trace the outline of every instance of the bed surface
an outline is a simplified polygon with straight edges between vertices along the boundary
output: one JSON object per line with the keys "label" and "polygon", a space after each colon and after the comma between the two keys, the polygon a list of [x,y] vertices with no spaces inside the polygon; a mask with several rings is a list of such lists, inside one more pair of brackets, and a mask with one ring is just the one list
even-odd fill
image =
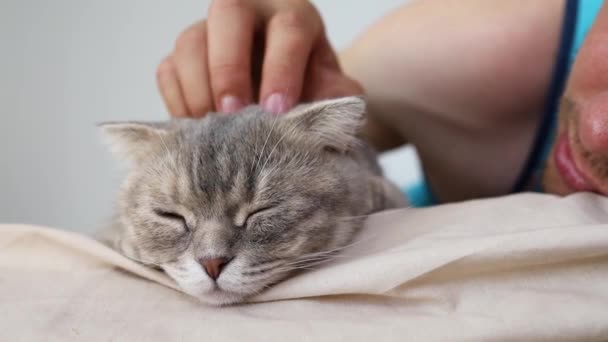
{"label": "bed surface", "polygon": [[422,209],[404,209],[372,215],[355,243],[338,258],[317,270],[299,275],[254,298],[252,304],[221,308],[208,307],[181,293],[165,275],[134,263],[88,237],[55,229],[22,225],[0,225],[0,340],[91,341],[294,341],[307,340],[390,341],[492,341],[502,340],[591,341],[608,340],[608,199],[589,194],[578,194],[564,198],[535,194],[521,194],[495,199],[474,201]]}

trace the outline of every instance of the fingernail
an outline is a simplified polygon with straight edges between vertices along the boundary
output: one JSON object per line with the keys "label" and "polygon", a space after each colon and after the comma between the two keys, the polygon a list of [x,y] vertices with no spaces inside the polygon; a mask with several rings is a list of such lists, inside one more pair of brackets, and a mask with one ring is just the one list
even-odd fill
{"label": "fingernail", "polygon": [[263,107],[266,111],[275,114],[283,114],[288,108],[287,98],[285,95],[278,93],[274,93],[268,96],[264,102]]}
{"label": "fingernail", "polygon": [[228,96],[224,96],[221,100],[220,106],[220,110],[225,113],[231,113],[235,112],[239,110],[243,107],[243,103],[240,99],[235,96],[231,95],[226,95]]}

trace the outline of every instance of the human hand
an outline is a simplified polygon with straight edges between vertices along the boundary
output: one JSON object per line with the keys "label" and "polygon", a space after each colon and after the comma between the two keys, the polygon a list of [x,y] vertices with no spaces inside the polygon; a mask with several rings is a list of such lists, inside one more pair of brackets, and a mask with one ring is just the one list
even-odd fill
{"label": "human hand", "polygon": [[321,17],[312,4],[305,0],[214,0],[210,5],[208,19],[197,22],[181,33],[171,54],[160,63],[157,72],[157,81],[161,94],[170,114],[175,117],[201,117],[209,111],[233,112],[253,102],[258,102],[269,112],[277,114],[285,112],[299,102],[358,94],[362,92],[360,85],[343,74],[335,54],[327,39]]}

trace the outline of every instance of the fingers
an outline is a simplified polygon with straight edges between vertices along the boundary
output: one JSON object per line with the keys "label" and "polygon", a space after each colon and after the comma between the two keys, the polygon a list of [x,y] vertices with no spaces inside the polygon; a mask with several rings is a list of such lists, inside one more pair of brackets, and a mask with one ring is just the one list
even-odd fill
{"label": "fingers", "polygon": [[209,74],[211,83],[211,88],[215,105],[218,110],[224,112],[234,112],[252,101],[251,62],[255,24],[255,11],[249,7],[249,2],[245,0],[215,0],[211,5],[209,11],[208,28],[209,32],[208,39],[209,48],[208,57]]}
{"label": "fingers", "polygon": [[323,36],[315,45],[308,64],[304,83],[305,85],[300,98],[305,101],[311,101],[363,94],[363,88],[359,83],[345,75],[342,71],[335,53],[325,36]]}
{"label": "fingers", "polygon": [[364,93],[362,86],[356,81],[333,69],[321,66],[321,67],[312,68],[308,71],[305,82],[305,86],[302,91],[301,100],[305,102],[356,95],[360,95]]}
{"label": "fingers", "polygon": [[205,22],[198,22],[183,32],[177,39],[174,53],[172,57],[176,68],[176,72],[185,104],[189,116],[200,117],[213,109],[213,104],[209,82],[209,76],[207,68],[207,31]]}
{"label": "fingers", "polygon": [[174,117],[184,117],[190,115],[183,97],[181,87],[178,79],[174,62],[172,57],[167,57],[162,61],[157,70],[157,84],[162,97],[169,113]]}
{"label": "fingers", "polygon": [[287,111],[299,100],[304,80],[307,65],[313,45],[322,29],[322,24],[316,17],[303,10],[289,10],[280,12],[270,20],[266,37],[266,44],[264,60],[262,70],[262,82],[260,90],[260,98],[266,111],[277,114]]}
{"label": "fingers", "polygon": [[[174,51],[170,57],[159,66],[157,79],[160,91],[171,115],[200,117],[209,111],[234,112],[251,103],[254,97],[271,113],[284,113],[304,98],[313,98],[330,93],[352,93],[352,81],[340,79],[342,75],[334,53],[326,39],[320,15],[310,3],[300,0],[253,1],[249,0],[213,0],[209,10],[209,19],[195,24],[186,30],[178,37]],[[332,85],[321,81],[330,77],[339,89],[326,89]],[[254,37],[263,37],[261,47],[254,43]],[[261,61],[253,66],[253,59]]]}

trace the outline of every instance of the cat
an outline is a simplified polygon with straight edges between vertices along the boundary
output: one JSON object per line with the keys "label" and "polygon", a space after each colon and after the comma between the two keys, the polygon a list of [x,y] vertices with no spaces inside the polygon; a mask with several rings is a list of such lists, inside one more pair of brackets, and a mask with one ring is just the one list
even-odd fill
{"label": "cat", "polygon": [[116,221],[105,240],[128,257],[145,264],[161,268],[187,293],[208,304],[221,306],[242,302],[297,272],[329,259],[350,243],[368,215],[382,210],[406,206],[406,201],[397,187],[383,177],[373,149],[357,136],[364,122],[365,102],[361,97],[347,97],[299,105],[282,116],[267,114],[258,106],[250,106],[235,114],[210,113],[202,119],[176,119],[165,122],[110,122],[99,125],[113,152],[130,163],[130,171],[118,195]]}

